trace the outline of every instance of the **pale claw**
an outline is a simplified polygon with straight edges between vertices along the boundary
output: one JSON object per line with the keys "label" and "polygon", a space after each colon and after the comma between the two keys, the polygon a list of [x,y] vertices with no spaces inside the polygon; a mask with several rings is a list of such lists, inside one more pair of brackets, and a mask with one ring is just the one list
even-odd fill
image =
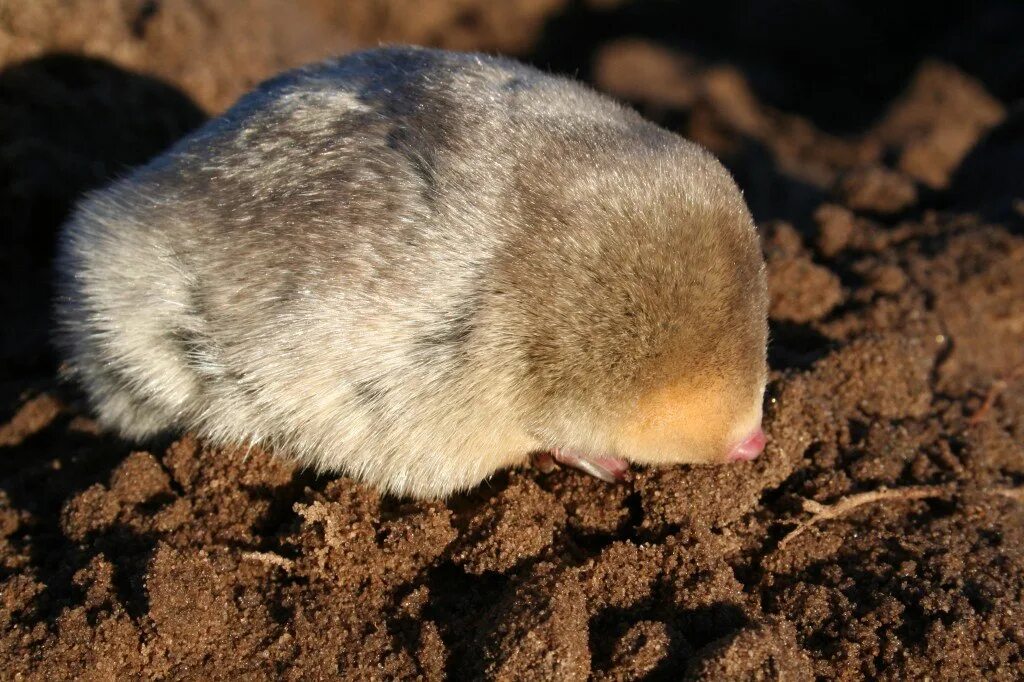
{"label": "pale claw", "polygon": [[570,451],[559,449],[554,449],[553,458],[556,462],[577,468],[601,480],[611,483],[615,483],[623,480],[628,469],[628,464],[620,458],[603,456],[590,457]]}

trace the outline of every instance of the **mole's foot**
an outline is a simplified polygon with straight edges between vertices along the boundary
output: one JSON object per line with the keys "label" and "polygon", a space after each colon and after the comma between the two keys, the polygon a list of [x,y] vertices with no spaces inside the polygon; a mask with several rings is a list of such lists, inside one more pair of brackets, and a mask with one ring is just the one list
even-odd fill
{"label": "mole's foot", "polygon": [[548,474],[554,472],[559,468],[555,461],[551,452],[545,451],[533,453],[533,465],[543,473]]}
{"label": "mole's foot", "polygon": [[543,472],[551,471],[555,463],[577,468],[595,477],[610,483],[618,482],[624,479],[629,466],[627,462],[621,458],[606,456],[590,456],[576,451],[557,448],[549,453],[541,453],[547,460],[537,459],[537,465]]}

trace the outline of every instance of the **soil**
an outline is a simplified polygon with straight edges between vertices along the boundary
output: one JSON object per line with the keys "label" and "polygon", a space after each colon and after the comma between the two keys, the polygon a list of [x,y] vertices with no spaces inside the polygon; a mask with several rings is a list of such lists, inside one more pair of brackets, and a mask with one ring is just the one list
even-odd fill
{"label": "soil", "polygon": [[[1024,178],[1024,130],[1021,107],[1024,11],[1013,2],[978,3],[950,13],[929,5],[854,2],[796,3],[781,18],[773,2],[696,4],[531,0],[499,4],[458,0],[425,3],[260,0],[241,13],[213,0],[15,0],[0,7],[0,313],[4,319],[0,369],[0,672],[3,679],[442,679],[1019,679],[1024,676]],[[382,39],[504,51],[586,79],[720,154],[742,185],[761,228],[771,281],[771,378],[766,405],[767,452],[749,465],[634,470],[626,483],[610,486],[573,470],[503,472],[472,493],[432,504],[384,497],[344,477],[314,477],[278,455],[244,447],[216,448],[183,433],[158,443],[130,444],[98,429],[48,346],[49,261],[56,229],[77,196],[163,148],[262,78],[282,68]]]}

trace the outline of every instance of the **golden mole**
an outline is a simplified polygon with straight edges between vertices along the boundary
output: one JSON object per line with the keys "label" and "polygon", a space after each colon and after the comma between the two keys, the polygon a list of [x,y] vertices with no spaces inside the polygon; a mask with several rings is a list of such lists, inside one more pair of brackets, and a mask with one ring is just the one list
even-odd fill
{"label": "golden mole", "polygon": [[610,480],[621,476],[629,462],[653,465],[752,459],[765,445],[759,422],[766,379],[767,305],[765,270],[754,225],[741,193],[726,170],[709,153],[581,84],[503,58],[394,46],[328,60],[275,77],[151,162],[81,201],[63,229],[58,259],[58,342],[102,423],[129,438],[144,438],[169,429],[191,429],[216,442],[246,441],[271,446],[318,470],[344,472],[391,493],[436,498],[475,486],[500,468],[526,464],[537,451]]}

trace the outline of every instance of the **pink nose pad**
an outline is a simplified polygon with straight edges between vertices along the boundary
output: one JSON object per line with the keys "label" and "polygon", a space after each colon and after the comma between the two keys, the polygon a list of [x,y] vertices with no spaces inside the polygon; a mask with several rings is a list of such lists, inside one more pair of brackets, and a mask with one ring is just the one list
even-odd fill
{"label": "pink nose pad", "polygon": [[764,449],[766,442],[766,438],[762,429],[758,427],[742,441],[733,448],[726,459],[733,462],[742,461],[750,461],[756,458]]}

